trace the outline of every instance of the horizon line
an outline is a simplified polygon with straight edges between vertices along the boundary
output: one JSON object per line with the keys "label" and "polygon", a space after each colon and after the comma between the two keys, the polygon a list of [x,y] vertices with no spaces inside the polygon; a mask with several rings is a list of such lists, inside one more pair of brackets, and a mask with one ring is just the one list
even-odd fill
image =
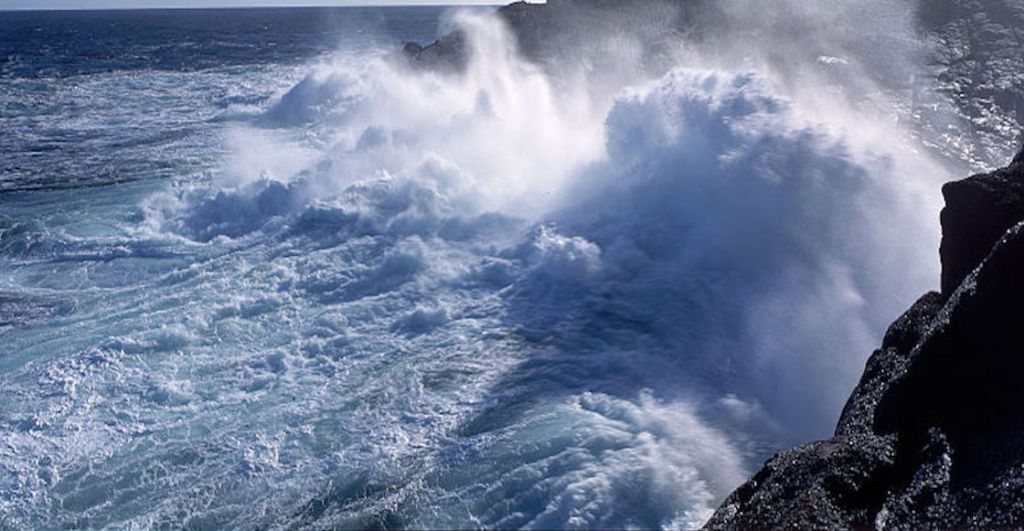
{"label": "horizon line", "polygon": [[[486,2],[460,2],[456,0],[449,3],[426,3],[414,0],[406,2],[398,1],[383,3],[341,3],[345,0],[340,0],[336,3],[279,3],[236,5],[188,5],[144,6],[68,7],[55,6],[47,7],[30,6],[24,7],[7,7],[0,5],[0,12],[82,12],[105,11],[130,11],[191,10],[223,10],[246,9],[324,8],[375,8],[398,7],[498,7],[513,3],[508,1]],[[547,3],[533,0],[528,3]]]}

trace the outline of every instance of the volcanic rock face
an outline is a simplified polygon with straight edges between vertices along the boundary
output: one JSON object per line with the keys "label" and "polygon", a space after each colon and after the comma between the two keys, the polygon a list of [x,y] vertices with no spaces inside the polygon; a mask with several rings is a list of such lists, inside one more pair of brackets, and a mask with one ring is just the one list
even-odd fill
{"label": "volcanic rock face", "polygon": [[891,382],[895,381],[906,369],[910,354],[914,347],[927,332],[928,326],[941,309],[944,301],[940,293],[930,292],[922,297],[887,330],[881,349],[875,351],[868,360],[860,381],[845,406],[838,422],[835,433],[837,437],[867,433],[870,433],[874,420],[874,410]]}
{"label": "volcanic rock face", "polygon": [[946,184],[943,189],[946,205],[942,213],[943,239],[940,251],[943,266],[942,281],[942,291],[947,297],[958,287],[963,280],[988,253],[992,246],[1003,234],[1010,225],[1024,218],[1024,180],[1019,179],[1024,167],[1024,153],[1018,155],[1008,168]]}
{"label": "volcanic rock face", "polygon": [[1024,393],[1019,380],[1024,371],[1024,215],[1024,149],[1009,167],[945,186],[947,208],[943,214],[943,294],[928,293],[890,327],[881,349],[872,354],[862,379],[843,411],[834,438],[780,453],[722,504],[707,526],[710,530],[791,527],[881,527],[902,529],[1024,527]]}

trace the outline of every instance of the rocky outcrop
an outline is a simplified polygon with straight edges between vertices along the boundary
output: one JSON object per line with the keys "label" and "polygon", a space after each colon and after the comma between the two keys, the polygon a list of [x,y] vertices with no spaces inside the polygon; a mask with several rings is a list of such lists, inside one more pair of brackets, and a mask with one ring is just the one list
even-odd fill
{"label": "rocky outcrop", "polygon": [[[556,4],[536,4],[520,1],[503,6],[496,11],[497,16],[504,22],[516,37],[523,55],[529,59],[536,61],[543,59],[542,43],[550,43],[557,35],[554,12],[559,10]],[[418,43],[406,43],[403,49],[403,54],[410,64],[417,67],[446,70],[463,68],[468,58],[465,36],[461,31],[456,30],[425,46]]]}
{"label": "rocky outcrop", "polygon": [[1024,181],[1019,177],[1024,168],[1024,152],[1021,152],[1009,167],[986,174],[978,175],[962,181],[948,183],[942,188],[946,204],[941,215],[943,237],[940,253],[942,261],[942,291],[948,297],[988,253],[993,245],[1012,224],[1024,218]]}
{"label": "rocky outcrop", "polygon": [[888,385],[904,373],[913,348],[927,332],[929,325],[942,308],[944,302],[940,293],[930,292],[922,297],[905,313],[890,326],[884,338],[881,349],[875,351],[868,359],[865,370],[860,381],[848,400],[838,421],[835,433],[836,437],[870,433],[874,420],[874,411],[883,395],[888,389]]}
{"label": "rocky outcrop", "polygon": [[459,70],[465,65],[467,58],[464,32],[457,31],[446,35],[426,46],[411,42],[405,44],[402,50],[403,55],[410,64],[417,67],[424,67],[441,70]]}
{"label": "rocky outcrop", "polygon": [[1024,528],[1024,388],[1019,384],[1024,371],[1024,226],[1024,149],[1009,167],[945,186],[947,206],[943,213],[943,293],[928,293],[890,327],[880,349],[871,356],[861,380],[844,409],[833,438],[780,453],[768,461],[760,472],[726,499],[707,525],[708,529],[819,528]]}

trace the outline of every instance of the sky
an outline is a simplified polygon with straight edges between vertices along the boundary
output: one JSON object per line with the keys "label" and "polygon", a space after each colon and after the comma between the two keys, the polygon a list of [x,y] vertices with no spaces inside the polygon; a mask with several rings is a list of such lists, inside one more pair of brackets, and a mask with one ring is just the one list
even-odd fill
{"label": "sky", "polygon": [[197,7],[236,7],[259,6],[306,6],[383,5],[400,5],[404,4],[435,5],[477,4],[488,5],[508,3],[502,0],[0,0],[0,10],[11,9],[99,9],[122,8]]}

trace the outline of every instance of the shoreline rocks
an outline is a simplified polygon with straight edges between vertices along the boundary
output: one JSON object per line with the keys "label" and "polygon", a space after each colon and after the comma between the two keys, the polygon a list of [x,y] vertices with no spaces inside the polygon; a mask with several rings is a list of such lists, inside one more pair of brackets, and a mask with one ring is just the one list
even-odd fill
{"label": "shoreline rocks", "polygon": [[943,212],[943,293],[927,293],[889,328],[881,348],[872,355],[839,420],[834,438],[778,453],[757,474],[726,499],[707,524],[706,529],[792,528],[1018,528],[1024,526],[1024,388],[1018,383],[1024,371],[1024,214],[1024,149],[1008,167],[944,186],[947,207]]}

